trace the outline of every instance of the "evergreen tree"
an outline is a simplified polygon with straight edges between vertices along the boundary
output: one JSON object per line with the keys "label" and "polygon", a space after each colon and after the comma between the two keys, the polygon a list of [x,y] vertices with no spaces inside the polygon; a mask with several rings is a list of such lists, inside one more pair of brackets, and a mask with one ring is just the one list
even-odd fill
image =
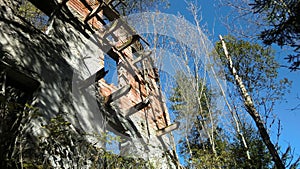
{"label": "evergreen tree", "polygon": [[[277,153],[276,147],[272,146],[267,129],[267,122],[271,120],[270,126],[273,125],[276,116],[273,111],[273,107],[278,100],[280,100],[289,87],[290,82],[285,78],[281,80],[277,80],[277,73],[278,63],[274,60],[274,56],[272,56],[272,52],[269,47],[265,49],[261,46],[255,43],[250,43],[242,40],[238,40],[230,36],[226,38],[227,44],[226,42],[227,49],[232,61],[232,65],[227,67],[225,72],[227,80],[232,83],[233,87],[236,86],[240,89],[240,94],[244,100],[244,111],[247,111],[255,122],[259,130],[261,138],[263,139],[266,146],[268,146],[269,152],[272,154],[273,160],[278,168],[284,168],[283,164],[287,162],[283,157],[283,155],[281,160]],[[220,43],[217,43],[216,48],[219,57],[223,60],[223,64],[227,64],[226,58]],[[252,167],[256,168],[258,164],[253,163],[248,167]],[[229,70],[229,67],[236,67],[236,73],[233,69]],[[249,106],[249,100],[255,101]],[[297,165],[298,162],[297,162],[289,166]],[[255,157],[262,155],[256,153]],[[245,93],[248,95],[245,99]],[[246,88],[242,89],[242,85]],[[249,131],[245,130],[246,134]],[[270,119],[271,115],[274,117]],[[245,84],[241,84],[242,81]]]}
{"label": "evergreen tree", "polygon": [[[179,121],[186,121],[190,123],[190,127],[186,134],[187,138],[182,137],[180,144],[180,154],[184,157],[187,162],[187,167],[190,168],[194,167],[197,168],[269,168],[271,163],[271,157],[261,139],[257,133],[251,125],[246,123],[244,124],[243,131],[245,134],[246,140],[249,145],[250,154],[252,158],[248,160],[245,153],[245,149],[242,144],[239,133],[233,136],[227,133],[225,127],[224,129],[215,122],[217,127],[213,128],[214,138],[213,136],[213,142],[206,133],[212,125],[204,122],[208,120],[209,113],[208,113],[211,102],[211,91],[205,86],[201,98],[202,112],[196,109],[192,118],[191,118],[185,114],[191,114],[190,110],[188,106],[192,104],[188,98],[193,98],[193,95],[188,96],[187,93],[191,93],[192,88],[186,86],[189,86],[189,79],[181,73],[177,73],[176,80],[176,85],[173,89],[173,95],[169,98],[172,103],[171,108]],[[215,151],[212,147],[212,142],[215,143]],[[218,116],[218,113],[212,113],[217,116]],[[187,120],[187,118],[193,120]],[[190,112],[183,112],[188,111]]]}
{"label": "evergreen tree", "polygon": [[[205,168],[217,168],[225,165],[226,157],[228,154],[225,150],[227,142],[223,140],[225,137],[221,136],[222,129],[218,127],[212,127],[212,123],[210,123],[211,119],[216,121],[212,122],[217,124],[217,118],[211,118],[210,115],[215,116],[217,115],[211,110],[211,101],[212,93],[206,86],[202,84],[198,85],[199,87],[203,86],[203,90],[199,89],[200,93],[195,93],[192,77],[189,77],[182,72],[177,72],[176,78],[176,85],[173,89],[173,94],[169,99],[172,103],[171,108],[176,116],[177,120],[182,121],[187,128],[184,133],[185,137],[180,140],[180,153],[185,159],[188,163],[188,167]],[[200,105],[197,105],[196,99],[200,97]],[[214,144],[215,146],[211,145]]]}
{"label": "evergreen tree", "polygon": [[243,126],[242,130],[244,134],[245,139],[248,145],[251,159],[247,159],[245,152],[245,148],[242,146],[241,142],[240,135],[236,134],[234,138],[233,137],[233,141],[230,145],[230,150],[232,156],[233,162],[230,163],[229,168],[239,168],[258,169],[256,168],[263,169],[267,169],[271,167],[272,165],[272,160],[271,156],[268,152],[268,151],[261,138],[252,125],[248,123],[244,123]]}
{"label": "evergreen tree", "polygon": [[300,37],[300,0],[281,0],[277,1],[271,0],[254,0],[254,3],[251,4],[255,12],[256,13],[264,16],[264,20],[267,22],[268,28],[261,32],[260,37],[266,45],[270,45],[274,43],[280,46],[289,46],[293,47],[294,51],[297,54],[287,56],[286,58],[291,64],[289,68],[292,70],[300,70],[300,45],[299,41]]}

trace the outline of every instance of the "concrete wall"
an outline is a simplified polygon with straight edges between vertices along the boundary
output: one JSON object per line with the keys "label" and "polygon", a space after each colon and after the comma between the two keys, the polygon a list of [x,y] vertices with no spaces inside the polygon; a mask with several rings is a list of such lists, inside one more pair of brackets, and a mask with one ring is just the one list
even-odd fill
{"label": "concrete wall", "polygon": [[[157,168],[174,168],[175,166],[169,153],[165,153],[170,151],[170,141],[166,134],[158,138],[156,134],[157,130],[162,129],[170,124],[168,113],[157,83],[157,78],[153,70],[145,70],[140,67],[133,67],[128,63],[137,58],[132,53],[132,47],[117,53],[121,59],[117,64],[118,86],[107,84],[103,79],[97,82],[96,87],[92,85],[84,89],[80,89],[80,85],[82,81],[104,67],[104,53],[107,49],[99,48],[105,42],[96,40],[90,35],[97,35],[97,33],[90,31],[82,21],[84,14],[73,6],[80,1],[72,0],[60,9],[57,6],[53,8],[54,1],[48,1],[52,9],[59,9],[53,23],[53,29],[48,35],[36,29],[21,18],[15,15],[16,11],[15,7],[17,2],[0,0],[1,5],[0,16],[0,52],[1,62],[7,63],[17,70],[29,76],[38,81],[41,84],[34,94],[34,106],[37,107],[46,118],[50,118],[58,114],[64,114],[68,121],[70,121],[75,128],[87,133],[100,134],[109,130],[120,136],[124,140],[120,145],[122,155],[130,155],[151,160]],[[131,87],[130,91],[117,100],[113,100],[114,104],[106,103],[107,99],[112,93],[129,84]],[[124,112],[147,98],[150,98],[150,104],[145,108],[129,116],[125,116]],[[42,121],[35,121],[33,133],[37,136],[43,134],[40,129]],[[104,146],[100,141],[91,136],[86,138],[97,146]],[[121,43],[123,36],[117,36],[120,38],[116,45]],[[98,29],[102,27],[97,22],[98,26],[89,25]],[[124,68],[130,66],[133,73]],[[118,30],[115,34],[120,34],[123,30]],[[95,96],[100,93],[99,97]],[[138,75],[138,81],[136,75]]]}

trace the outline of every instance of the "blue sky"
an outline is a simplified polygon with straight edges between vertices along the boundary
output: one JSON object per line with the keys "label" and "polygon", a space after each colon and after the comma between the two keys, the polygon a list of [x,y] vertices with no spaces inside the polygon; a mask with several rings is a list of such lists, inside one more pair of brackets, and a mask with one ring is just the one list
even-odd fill
{"label": "blue sky", "polygon": [[[300,98],[298,101],[296,96],[300,95],[300,83],[299,79],[300,75],[300,71],[296,72],[291,72],[285,68],[281,68],[279,71],[279,78],[283,78],[285,77],[293,81],[291,92],[286,94],[285,99],[275,106],[274,112],[279,115],[278,116],[281,122],[283,129],[281,133],[280,142],[280,146],[284,148],[290,144],[295,150],[295,154],[299,156],[300,154],[300,137],[299,133],[300,125],[300,109],[292,111],[290,110],[300,104]],[[225,26],[223,26],[219,18],[221,16],[220,12],[226,14],[226,8],[220,9],[214,5],[214,1],[207,1],[199,0],[198,5],[201,6],[202,18],[202,24],[207,28],[210,35],[211,41],[216,41],[219,34],[226,35],[227,33]],[[187,20],[192,21],[192,18],[190,14],[187,10],[186,2],[182,0],[170,0],[170,7],[161,11],[165,13],[169,13],[177,15],[179,13],[184,16]],[[287,64],[284,59],[285,53],[279,51],[276,55],[277,59],[280,64]],[[271,131],[271,135],[274,141],[276,131]],[[274,48],[278,51],[282,50],[277,47]]]}

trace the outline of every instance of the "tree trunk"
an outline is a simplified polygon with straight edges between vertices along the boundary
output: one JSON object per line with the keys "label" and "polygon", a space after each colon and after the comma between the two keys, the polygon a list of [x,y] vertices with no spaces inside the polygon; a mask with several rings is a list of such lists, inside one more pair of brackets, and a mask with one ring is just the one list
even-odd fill
{"label": "tree trunk", "polygon": [[234,66],[233,65],[230,55],[228,53],[226,45],[224,40],[221,35],[219,37],[222,43],[223,49],[226,57],[228,61],[228,66],[231,73],[234,77],[237,85],[238,85],[239,91],[243,98],[245,107],[246,107],[246,110],[250,115],[255,122],[256,125],[263,140],[263,141],[267,147],[277,168],[278,169],[284,169],[285,167],[280,157],[279,156],[275,147],[271,141],[269,135],[259,114],[254,106],[254,104],[251,97],[248,93],[244,85],[242,80],[239,76]]}

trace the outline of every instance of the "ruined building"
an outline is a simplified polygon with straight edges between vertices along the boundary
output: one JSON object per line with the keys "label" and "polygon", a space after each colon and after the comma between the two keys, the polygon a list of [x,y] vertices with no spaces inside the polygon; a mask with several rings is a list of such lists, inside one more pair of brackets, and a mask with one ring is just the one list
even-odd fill
{"label": "ruined building", "polygon": [[[81,155],[82,147],[78,150],[80,139],[96,148],[105,148],[107,138],[106,133],[110,133],[120,138],[118,148],[120,156],[141,159],[149,162],[156,168],[176,168],[178,161],[171,131],[177,128],[179,124],[171,122],[162,92],[159,85],[159,74],[153,63],[151,50],[147,50],[147,42],[121,18],[116,8],[124,3],[120,0],[93,1],[89,0],[50,0],[46,1],[30,0],[30,2],[49,17],[47,27],[42,31],[37,29],[16,13],[21,1],[8,1],[0,0],[1,7],[0,14],[0,32],[1,110],[1,129],[1,139],[2,162],[16,156],[26,161],[28,155],[27,148],[34,155],[33,147],[47,145],[42,151],[42,155],[53,167],[58,168],[62,166],[66,168],[82,168],[79,164]],[[59,125],[72,130],[72,134],[60,135]],[[26,139],[37,142],[23,147],[20,135]],[[71,145],[59,146],[62,139],[67,139]],[[117,76],[117,85],[107,81],[113,76]],[[87,167],[92,167],[89,159],[84,159]],[[78,137],[77,142],[70,138],[75,133]],[[19,111],[29,111],[30,117],[27,112],[20,115]],[[55,138],[50,142],[45,139],[51,137]],[[114,60],[108,64],[106,58]],[[11,101],[19,106],[11,105]],[[15,163],[23,165],[19,160]],[[16,131],[9,136],[10,131]],[[13,153],[6,153],[9,149]]]}

